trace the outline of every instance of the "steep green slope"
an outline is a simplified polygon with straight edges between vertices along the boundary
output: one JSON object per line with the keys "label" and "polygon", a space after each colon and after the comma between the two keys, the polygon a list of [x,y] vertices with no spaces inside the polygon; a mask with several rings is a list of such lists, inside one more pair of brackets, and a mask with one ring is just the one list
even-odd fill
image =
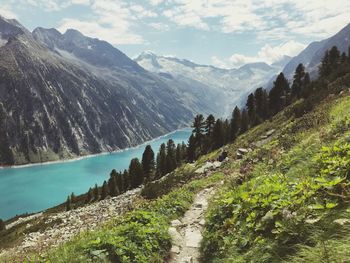
{"label": "steep green slope", "polygon": [[343,93],[343,97],[330,96],[319,104],[315,109],[300,118],[287,118],[298,106],[298,102],[276,116],[272,122],[263,124],[239,139],[239,143],[246,144],[253,142],[253,138],[259,138],[266,127],[274,127],[277,131],[273,139],[265,144],[252,150],[240,163],[241,180],[233,179],[221,192],[212,205],[208,214],[202,249],[202,254],[206,262],[344,262],[350,258],[350,245],[346,242],[349,238],[350,208],[348,204],[350,199],[350,118],[350,97]]}

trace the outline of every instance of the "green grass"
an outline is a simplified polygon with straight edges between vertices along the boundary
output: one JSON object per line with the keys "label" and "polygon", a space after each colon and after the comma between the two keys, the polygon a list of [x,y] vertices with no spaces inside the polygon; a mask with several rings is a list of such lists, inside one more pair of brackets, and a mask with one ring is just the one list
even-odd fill
{"label": "green grass", "polygon": [[140,263],[145,262],[162,262],[167,255],[171,247],[171,241],[168,231],[171,220],[182,216],[191,204],[196,193],[202,189],[212,185],[224,179],[223,173],[216,173],[208,177],[191,181],[185,185],[173,190],[159,198],[151,201],[144,199],[139,201],[134,210],[114,219],[98,230],[83,233],[72,240],[51,251],[44,256],[32,255],[27,262],[50,262],[54,263],[73,262],[136,262]]}
{"label": "green grass", "polygon": [[350,220],[348,204],[350,197],[350,144],[349,127],[342,124],[347,121],[350,110],[350,97],[343,97],[336,100],[327,99],[311,111],[301,117],[296,118],[290,114],[281,113],[269,122],[259,126],[238,139],[241,144],[264,133],[269,125],[278,129],[275,139],[247,155],[241,162],[241,169],[248,166],[243,185],[234,180],[223,189],[212,203],[208,212],[201,255],[206,262],[349,262],[344,260],[350,258],[350,244],[343,243],[350,238],[350,233],[346,231],[346,224],[342,226],[336,223],[336,219]]}

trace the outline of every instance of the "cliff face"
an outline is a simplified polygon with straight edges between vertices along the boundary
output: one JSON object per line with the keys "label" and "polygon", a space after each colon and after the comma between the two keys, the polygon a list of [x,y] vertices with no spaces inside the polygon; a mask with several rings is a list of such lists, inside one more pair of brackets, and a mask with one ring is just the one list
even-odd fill
{"label": "cliff face", "polygon": [[21,26],[17,21],[0,18],[0,164],[5,165],[47,161],[128,147],[175,129],[189,123],[195,112],[205,110],[197,107],[195,102],[182,97],[179,92],[139,66],[120,51],[105,42],[85,37],[76,31],[68,31],[62,36],[58,31],[39,29],[31,33]]}

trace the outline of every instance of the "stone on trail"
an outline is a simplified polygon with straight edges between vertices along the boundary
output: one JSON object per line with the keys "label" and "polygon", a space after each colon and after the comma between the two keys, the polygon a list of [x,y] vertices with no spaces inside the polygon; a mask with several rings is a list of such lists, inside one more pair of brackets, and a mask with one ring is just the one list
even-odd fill
{"label": "stone on trail", "polygon": [[248,149],[243,148],[239,148],[238,151],[239,153],[243,155],[248,153]]}
{"label": "stone on trail", "polygon": [[183,260],[182,258],[180,262],[183,263],[193,263],[193,259],[192,256],[187,256],[189,257],[184,257]]}
{"label": "stone on trail", "polygon": [[183,224],[180,220],[176,219],[171,221],[171,226],[173,227],[177,227],[183,225]]}
{"label": "stone on trail", "polygon": [[185,234],[185,238],[186,246],[189,247],[198,248],[200,247],[200,243],[202,239],[202,235],[199,229],[195,229],[191,228],[193,229],[186,229]]}
{"label": "stone on trail", "polygon": [[266,132],[266,136],[268,136],[268,137],[272,135],[274,133],[275,133],[276,130],[275,129],[271,129],[273,130],[268,130],[270,131]]}
{"label": "stone on trail", "polygon": [[171,237],[173,241],[173,244],[176,245],[181,245],[182,241],[182,238],[180,234],[175,227],[170,227],[168,230],[168,232]]}
{"label": "stone on trail", "polygon": [[170,253],[171,252],[172,253],[179,254],[180,252],[180,247],[178,246],[174,246],[176,245],[172,246]]}

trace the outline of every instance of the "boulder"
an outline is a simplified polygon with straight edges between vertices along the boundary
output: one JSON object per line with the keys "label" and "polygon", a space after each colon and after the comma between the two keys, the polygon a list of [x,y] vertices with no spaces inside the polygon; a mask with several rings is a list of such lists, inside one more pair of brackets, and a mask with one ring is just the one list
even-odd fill
{"label": "boulder", "polygon": [[240,154],[244,155],[248,153],[248,149],[244,148],[239,148],[238,151]]}
{"label": "boulder", "polygon": [[268,130],[270,131],[266,132],[266,136],[268,137],[275,133],[276,130],[275,129],[271,129],[273,130]]}

